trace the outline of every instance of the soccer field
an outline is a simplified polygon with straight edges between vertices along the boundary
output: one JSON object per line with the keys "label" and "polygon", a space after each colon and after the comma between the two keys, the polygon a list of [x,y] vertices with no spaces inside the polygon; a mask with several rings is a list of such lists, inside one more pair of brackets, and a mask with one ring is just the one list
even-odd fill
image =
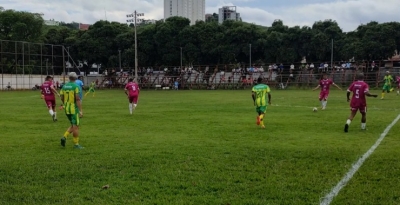
{"label": "soccer field", "polygon": [[[196,204],[289,204],[318,204],[346,174],[360,157],[370,149],[388,126],[400,113],[400,97],[393,93],[387,94],[385,100],[368,98],[367,132],[360,130],[360,115],[358,114],[350,127],[349,133],[343,133],[343,127],[350,112],[345,91],[332,90],[326,111],[311,112],[313,107],[319,107],[318,91],[292,90],[272,90],[272,106],[268,107],[265,120],[266,130],[256,127],[256,115],[250,91],[142,91],[139,100],[139,104],[133,116],[129,115],[128,103],[123,90],[99,90],[94,98],[89,94],[83,101],[84,116],[81,120],[80,144],[86,149],[74,151],[71,136],[65,148],[60,146],[60,139],[69,124],[62,111],[58,110],[58,122],[53,122],[38,91],[12,92],[0,92],[1,105],[0,182],[0,204]],[[400,204],[400,121],[391,128],[382,142],[334,199],[331,204]],[[102,190],[103,185],[109,185],[110,189]],[[381,91],[370,91],[377,94]]]}

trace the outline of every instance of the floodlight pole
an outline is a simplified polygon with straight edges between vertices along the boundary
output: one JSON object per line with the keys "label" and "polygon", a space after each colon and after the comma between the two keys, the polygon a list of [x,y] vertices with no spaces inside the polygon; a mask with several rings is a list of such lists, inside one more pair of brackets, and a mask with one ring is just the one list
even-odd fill
{"label": "floodlight pole", "polygon": [[251,46],[253,45],[249,44],[249,59],[250,67],[248,68],[251,68],[251,62],[252,64],[251,60],[252,62],[252,56],[251,58],[252,51]]}
{"label": "floodlight pole", "polygon": [[128,13],[127,18],[132,17],[134,18],[132,19],[128,19],[127,22],[132,22],[133,19],[134,27],[135,49],[135,78],[137,81],[138,77],[138,65],[137,48],[137,24],[139,20],[142,20],[136,17],[140,16],[144,16],[144,13],[137,13],[136,9],[133,14],[129,14]]}
{"label": "floodlight pole", "polygon": [[135,79],[137,82],[138,78],[138,66],[137,49],[137,12],[135,9],[134,14],[134,27],[135,43]]}

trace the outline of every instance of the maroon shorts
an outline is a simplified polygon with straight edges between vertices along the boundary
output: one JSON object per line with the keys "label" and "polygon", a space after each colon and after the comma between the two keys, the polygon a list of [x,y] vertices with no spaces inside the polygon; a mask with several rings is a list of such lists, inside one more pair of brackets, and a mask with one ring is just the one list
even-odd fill
{"label": "maroon shorts", "polygon": [[135,96],[129,96],[128,98],[130,103],[134,102],[132,103],[137,104],[138,100],[138,96],[137,95]]}
{"label": "maroon shorts", "polygon": [[56,106],[56,100],[54,99],[45,99],[45,102],[48,108],[55,108]]}
{"label": "maroon shorts", "polygon": [[329,92],[322,91],[324,92],[320,92],[319,100],[321,101],[322,100],[327,100],[329,95]]}
{"label": "maroon shorts", "polygon": [[366,113],[367,111],[367,106],[365,105],[353,105],[355,106],[351,106],[351,110],[354,111],[359,111],[361,113]]}

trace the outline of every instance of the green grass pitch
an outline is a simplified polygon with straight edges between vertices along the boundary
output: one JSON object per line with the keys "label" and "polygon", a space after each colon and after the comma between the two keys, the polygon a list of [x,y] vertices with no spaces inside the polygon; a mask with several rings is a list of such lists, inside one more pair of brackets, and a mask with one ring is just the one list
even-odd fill
{"label": "green grass pitch", "polygon": [[[69,125],[62,111],[58,110],[58,122],[53,123],[38,92],[31,91],[19,92],[0,92],[0,129],[0,204],[174,204],[178,205],[199,204],[261,204],[319,204],[321,200],[340,180],[348,171],[353,163],[373,145],[383,131],[397,116],[400,110],[400,98],[394,93],[387,94],[385,100],[369,98],[367,131],[360,131],[360,114],[355,118],[347,135],[342,130],[349,113],[346,92],[333,89],[326,111],[311,112],[313,107],[319,107],[318,92],[299,90],[272,91],[272,106],[268,107],[265,121],[266,129],[260,129],[255,125],[256,115],[250,91],[142,91],[137,108],[133,116],[129,115],[128,103],[123,90],[98,90],[95,97],[88,95],[83,101],[84,116],[81,120],[81,143],[85,150],[73,150],[71,136],[65,148],[60,147],[60,138]],[[400,204],[400,127],[399,123],[394,126],[381,144],[334,200],[331,204]],[[109,185],[110,189],[102,190],[103,185]]]}

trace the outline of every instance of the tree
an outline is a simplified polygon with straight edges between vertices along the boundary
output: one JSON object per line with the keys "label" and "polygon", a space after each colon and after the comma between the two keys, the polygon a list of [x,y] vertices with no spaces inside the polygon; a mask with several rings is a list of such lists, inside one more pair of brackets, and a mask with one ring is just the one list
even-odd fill
{"label": "tree", "polygon": [[4,10],[0,10],[0,38],[5,40],[22,41],[37,42],[42,33],[43,20],[42,17],[31,13],[11,10],[6,10],[2,9]]}

